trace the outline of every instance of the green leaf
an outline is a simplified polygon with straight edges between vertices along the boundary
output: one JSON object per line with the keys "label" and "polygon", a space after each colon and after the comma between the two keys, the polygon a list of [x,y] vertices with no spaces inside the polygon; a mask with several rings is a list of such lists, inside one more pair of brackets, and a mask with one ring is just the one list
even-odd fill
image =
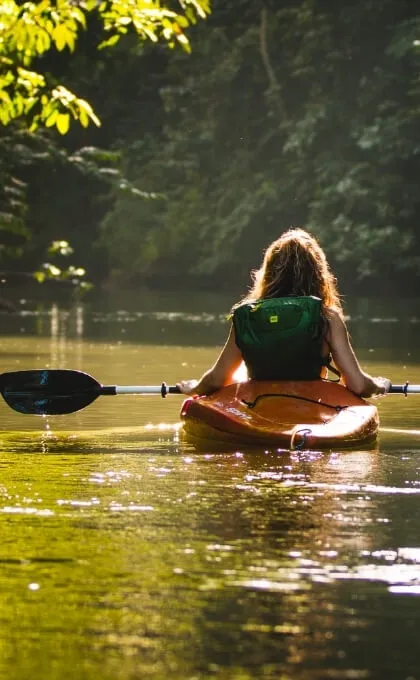
{"label": "green leaf", "polygon": [[55,110],[46,118],[45,122],[45,126],[47,127],[51,127],[55,125],[59,114],[60,113],[56,110]]}
{"label": "green leaf", "polygon": [[42,267],[43,267],[45,271],[47,276],[51,278],[59,278],[62,273],[61,269],[58,267],[50,263],[43,263]]}
{"label": "green leaf", "polygon": [[116,45],[120,39],[121,36],[119,34],[115,34],[108,38],[109,39],[102,41],[98,46],[98,50],[102,49]]}
{"label": "green leaf", "polygon": [[45,281],[46,277],[46,276],[45,272],[39,271],[35,271],[33,274],[35,279],[39,282],[37,283],[42,283]]}
{"label": "green leaf", "polygon": [[70,246],[68,241],[64,240],[56,240],[51,243],[47,250],[48,254],[59,254],[63,256],[67,256],[72,254],[74,252],[72,247]]}
{"label": "green leaf", "polygon": [[55,120],[56,127],[60,134],[64,135],[68,132],[70,124],[70,115],[67,113],[63,114],[58,114],[56,121]]}
{"label": "green leaf", "polygon": [[84,109],[80,109],[78,113],[78,117],[81,124],[84,128],[87,128],[89,124],[89,117],[85,110]]}
{"label": "green leaf", "polygon": [[57,50],[62,51],[66,47],[68,40],[69,35],[71,39],[71,34],[68,30],[65,25],[60,24],[55,27],[53,33],[53,37]]}

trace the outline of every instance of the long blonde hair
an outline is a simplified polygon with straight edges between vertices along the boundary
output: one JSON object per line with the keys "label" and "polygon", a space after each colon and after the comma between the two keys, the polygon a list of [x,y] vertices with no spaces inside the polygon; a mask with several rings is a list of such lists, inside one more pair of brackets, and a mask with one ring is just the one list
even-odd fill
{"label": "long blonde hair", "polygon": [[342,307],[335,278],[330,269],[324,252],[315,237],[302,228],[294,228],[285,232],[267,248],[261,267],[252,273],[253,277],[253,286],[241,303],[266,298],[293,296],[315,296],[321,298],[324,316],[329,308],[334,308],[342,314]]}

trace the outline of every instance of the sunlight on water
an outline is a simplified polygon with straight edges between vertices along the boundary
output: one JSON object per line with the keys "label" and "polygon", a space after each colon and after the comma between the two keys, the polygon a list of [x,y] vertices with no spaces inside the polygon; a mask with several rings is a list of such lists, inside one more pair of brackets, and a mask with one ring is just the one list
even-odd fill
{"label": "sunlight on water", "polygon": [[[12,680],[86,680],[187,679],[254,680],[258,678],[293,680],[416,678],[418,665],[420,550],[418,526],[420,478],[419,398],[392,396],[377,401],[381,420],[381,434],[374,449],[350,451],[285,451],[275,447],[219,449],[210,443],[195,447],[184,439],[180,422],[181,395],[165,397],[101,397],[85,409],[65,416],[23,416],[2,405],[0,516],[2,534],[0,599],[4,634],[0,651],[0,676]],[[105,385],[174,383],[181,378],[198,377],[213,361],[227,329],[220,311],[179,313],[165,310],[102,312],[86,317],[55,308],[47,314],[20,316],[21,330],[0,339],[4,370],[55,367],[84,370]],[[377,319],[367,329],[352,325],[366,371],[391,376],[394,381],[420,383],[417,339],[405,347],[400,324]],[[391,339],[390,328],[399,328],[394,347],[382,348],[380,341]],[[39,333],[24,329],[37,320]]]}
{"label": "sunlight on water", "polygon": [[398,428],[382,427],[381,430],[382,433],[386,433],[402,435],[413,435],[420,438],[420,429],[408,429]]}
{"label": "sunlight on water", "polygon": [[21,432],[5,432],[2,436],[2,449],[4,453],[9,452],[19,453],[38,452],[45,454],[59,453],[63,451],[100,453],[111,452],[121,449],[128,452],[133,450],[140,451],[148,448],[153,449],[163,442],[168,447],[176,447],[179,443],[179,434],[181,427],[181,423],[159,423],[155,425],[150,424],[140,427],[119,427],[103,428],[95,430],[63,431],[54,430],[48,425],[45,430]]}

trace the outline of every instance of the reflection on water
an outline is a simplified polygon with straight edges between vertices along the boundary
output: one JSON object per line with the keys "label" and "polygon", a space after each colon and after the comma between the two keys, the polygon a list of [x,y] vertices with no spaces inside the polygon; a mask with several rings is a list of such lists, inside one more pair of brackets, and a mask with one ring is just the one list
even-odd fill
{"label": "reflection on water", "polygon": [[[2,639],[0,647],[0,678],[133,680],[138,678],[190,680],[194,678],[312,680],[361,678],[417,679],[420,576],[420,461],[418,400],[395,395],[379,401],[382,430],[376,449],[367,451],[293,452],[260,449],[227,451],[196,449],[186,442],[179,427],[180,397],[101,397],[86,409],[68,416],[43,418],[19,415],[1,403],[2,443],[0,490],[1,544],[0,548]],[[57,307],[41,318],[50,328],[3,335],[0,345],[4,370],[52,367],[83,369],[105,384],[157,384],[199,374],[214,358],[216,341],[200,340],[206,329],[194,318],[143,317],[130,341],[113,333],[100,340],[86,331],[94,321],[83,312],[65,314]],[[365,368],[401,382],[407,379],[420,384],[420,369],[414,360],[404,363],[403,354],[415,356],[418,349],[399,337],[396,361],[389,362],[390,348],[382,331],[381,344],[367,343]],[[226,327],[220,322],[221,341]]]}
{"label": "reflection on water", "polygon": [[[394,461],[382,463],[378,452],[278,455],[266,453],[198,454],[190,451],[154,452],[152,444],[140,454],[33,454],[19,458],[10,454],[3,457],[0,514],[3,542],[0,554],[2,611],[8,625],[0,652],[0,668],[5,677],[94,677],[99,671],[104,678],[167,677],[241,677],[305,678],[344,677],[407,677],[398,673],[416,671],[418,608],[406,594],[417,592],[420,581],[419,549],[401,543],[400,521],[412,515],[414,497],[404,494],[398,505],[386,502],[385,483]],[[405,539],[410,543],[418,533],[415,518],[406,523]],[[52,675],[52,661],[60,671]],[[387,676],[392,661],[395,671]]]}

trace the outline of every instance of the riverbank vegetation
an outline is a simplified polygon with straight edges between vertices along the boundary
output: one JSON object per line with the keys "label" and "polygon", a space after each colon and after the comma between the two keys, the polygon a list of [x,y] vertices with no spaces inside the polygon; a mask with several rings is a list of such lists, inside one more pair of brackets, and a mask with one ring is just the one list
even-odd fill
{"label": "riverbank vegetation", "polygon": [[[417,185],[420,168],[420,14],[413,0],[348,0],[345,4],[328,0],[214,0],[206,20],[193,22],[198,4],[206,16],[208,3],[184,3],[182,30],[192,50],[167,49],[177,31],[158,41],[139,39],[135,30],[129,30],[108,49],[96,49],[103,39],[101,21],[90,15],[72,50],[56,42],[31,65],[87,103],[101,125],[87,125],[86,117],[57,124],[62,109],[49,122],[38,113],[38,125],[35,130],[32,117],[17,116],[0,130],[1,270],[36,270],[49,243],[64,240],[72,244],[77,262],[97,285],[167,287],[190,285],[226,289],[248,282],[248,270],[258,265],[265,245],[290,225],[304,225],[319,237],[347,291],[416,293],[420,276],[420,196]],[[170,2],[167,9],[174,12],[179,3]]]}

